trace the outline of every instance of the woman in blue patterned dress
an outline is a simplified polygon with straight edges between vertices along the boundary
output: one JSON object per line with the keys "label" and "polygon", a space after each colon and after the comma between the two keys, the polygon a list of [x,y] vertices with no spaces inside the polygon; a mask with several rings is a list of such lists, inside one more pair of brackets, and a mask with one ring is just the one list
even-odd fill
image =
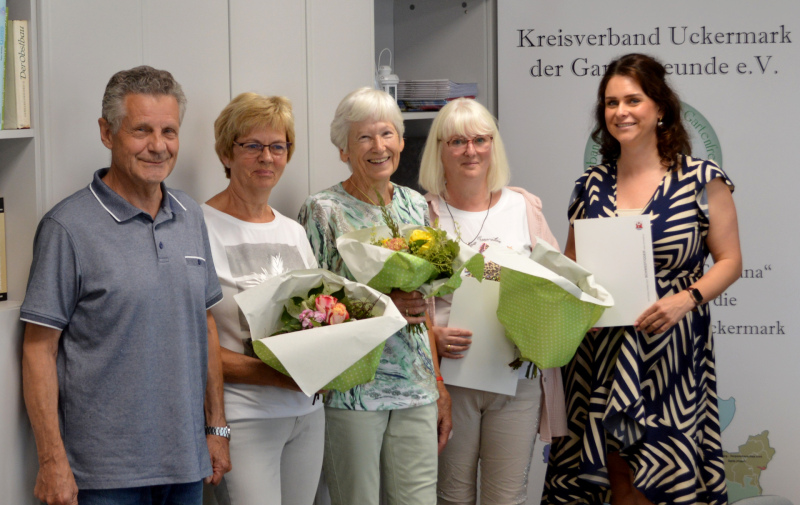
{"label": "woman in blue patterned dress", "polygon": [[[588,334],[565,371],[569,434],[552,446],[543,503],[639,504],[656,503],[725,504],[727,500],[717,404],[714,352],[707,302],[718,296],[740,276],[742,265],[732,183],[716,163],[690,157],[689,138],[681,122],[680,101],[665,81],[665,67],[649,56],[631,53],[612,62],[599,86],[596,108],[597,127],[592,133],[605,163],[588,169],[577,181],[569,211],[569,220],[645,214],[651,218],[658,301],[639,315],[633,326],[605,328]],[[565,253],[574,259],[574,234],[571,227]],[[703,271],[709,252],[715,263],[704,275]]]}
{"label": "woman in blue patterned dress", "polygon": [[[382,490],[389,503],[433,505],[436,501],[437,459],[437,430],[439,451],[446,445],[450,431],[449,397],[439,375],[435,349],[426,332],[410,332],[406,327],[387,340],[374,380],[345,392],[331,391],[326,396],[326,426],[323,468],[333,505],[377,505]],[[341,183],[308,197],[299,215],[320,266],[349,279],[354,280],[336,247],[336,238],[353,230],[383,225],[381,209],[383,202],[398,223],[429,225],[427,203],[420,193],[390,182],[390,176],[396,171],[404,144],[402,115],[394,99],[383,91],[363,87],[347,95],[338,106],[331,128],[331,140],[338,149],[340,158],[351,170],[351,176]],[[396,289],[389,295],[410,324],[423,323],[426,304],[419,292],[405,293]]]}

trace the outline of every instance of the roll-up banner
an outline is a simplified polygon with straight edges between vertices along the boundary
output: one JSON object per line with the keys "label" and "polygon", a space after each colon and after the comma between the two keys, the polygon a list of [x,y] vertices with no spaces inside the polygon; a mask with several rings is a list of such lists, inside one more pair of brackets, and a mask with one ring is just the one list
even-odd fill
{"label": "roll-up banner", "polygon": [[[800,463],[800,304],[797,300],[800,282],[800,195],[798,151],[800,136],[800,4],[795,0],[719,0],[658,2],[621,0],[502,1],[498,3],[498,118],[511,165],[512,181],[542,198],[545,216],[563,248],[568,231],[567,208],[574,182],[585,168],[600,162],[597,147],[590,139],[597,88],[608,62],[631,51],[656,56],[667,68],[670,83],[682,99],[684,120],[691,137],[694,157],[711,158],[721,165],[735,185],[734,199],[737,207],[744,265],[742,278],[711,303],[712,330],[716,348],[719,407],[730,502],[759,495],[780,495],[800,504],[800,481],[796,476]],[[537,446],[530,485],[541,486],[548,446]]]}

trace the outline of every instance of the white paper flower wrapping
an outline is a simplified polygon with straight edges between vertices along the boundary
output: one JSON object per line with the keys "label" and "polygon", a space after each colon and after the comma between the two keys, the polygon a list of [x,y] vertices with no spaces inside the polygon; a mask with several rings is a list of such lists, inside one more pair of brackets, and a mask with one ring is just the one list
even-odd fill
{"label": "white paper flower wrapping", "polygon": [[[406,322],[389,297],[365,285],[348,280],[323,269],[298,270],[274,277],[257,286],[234,296],[249,324],[255,353],[267,364],[292,377],[306,395],[311,396],[321,389],[347,390],[355,386],[372,380],[380,360],[385,340],[405,326]],[[281,326],[280,319],[287,301],[296,296],[306,296],[309,290],[321,285],[323,281],[335,291],[343,287],[348,298],[353,299],[376,300],[372,318],[271,336]]]}

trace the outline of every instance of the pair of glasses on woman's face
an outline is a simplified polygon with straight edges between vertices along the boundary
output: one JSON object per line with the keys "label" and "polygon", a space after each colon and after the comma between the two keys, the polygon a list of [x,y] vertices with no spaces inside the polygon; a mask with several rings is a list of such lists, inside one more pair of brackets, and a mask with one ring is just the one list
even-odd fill
{"label": "pair of glasses on woman's face", "polygon": [[460,153],[466,151],[468,144],[471,142],[476,152],[485,152],[492,146],[493,137],[488,135],[478,135],[471,138],[462,137],[460,136],[454,137],[445,142],[450,149],[450,150],[456,153]]}
{"label": "pair of glasses on woman's face", "polygon": [[244,143],[234,142],[234,144],[240,146],[243,150],[244,156],[249,157],[257,157],[261,155],[265,148],[267,148],[272,156],[279,157],[286,155],[289,148],[292,144],[288,142],[279,142],[266,145],[256,142],[246,142]]}

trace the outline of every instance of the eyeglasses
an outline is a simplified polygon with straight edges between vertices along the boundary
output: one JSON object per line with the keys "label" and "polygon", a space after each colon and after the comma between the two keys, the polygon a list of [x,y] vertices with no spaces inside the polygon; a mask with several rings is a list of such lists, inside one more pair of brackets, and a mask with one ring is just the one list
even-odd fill
{"label": "eyeglasses", "polygon": [[244,151],[244,155],[248,157],[256,157],[260,156],[265,148],[268,148],[272,156],[279,157],[286,155],[292,143],[288,142],[279,142],[266,145],[256,142],[245,142],[247,143],[232,142],[236,145],[240,146]]}
{"label": "eyeglasses", "polygon": [[447,146],[454,152],[458,153],[466,151],[468,145],[471,141],[476,152],[485,152],[492,146],[493,137],[488,135],[478,135],[471,138],[459,137],[455,137],[447,141],[446,142]]}

